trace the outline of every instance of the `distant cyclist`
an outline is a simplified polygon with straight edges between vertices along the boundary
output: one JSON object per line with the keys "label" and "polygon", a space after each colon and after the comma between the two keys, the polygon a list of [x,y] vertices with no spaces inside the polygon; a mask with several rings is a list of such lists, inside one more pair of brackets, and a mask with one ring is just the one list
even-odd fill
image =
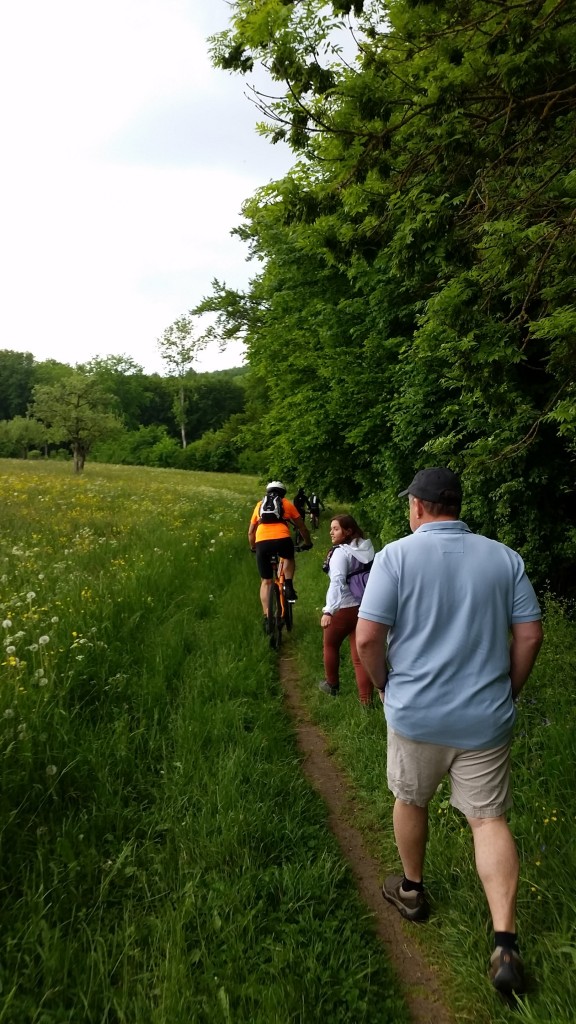
{"label": "distant cyclist", "polygon": [[314,492],[310,494],[308,501],[308,506],[313,526],[317,528],[319,524],[320,511],[324,510],[324,505],[318,495]]}
{"label": "distant cyclist", "polygon": [[286,487],[279,481],[271,481],[266,488],[266,493],[254,508],[248,531],[248,539],[251,550],[256,552],[257,567],[261,578],[260,596],[265,622],[267,622],[269,591],[272,579],[272,569],[270,558],[274,554],[285,559],[285,592],[289,602],[294,602],[297,598],[293,585],[293,578],[295,570],[294,545],[289,526],[290,521],[300,534],[307,547],[313,547],[309,532],[296,506],[286,498]]}
{"label": "distant cyclist", "polygon": [[300,487],[294,498],[293,504],[297,509],[300,514],[300,516],[304,519],[306,512],[306,508],[308,504],[308,497],[303,487]]}

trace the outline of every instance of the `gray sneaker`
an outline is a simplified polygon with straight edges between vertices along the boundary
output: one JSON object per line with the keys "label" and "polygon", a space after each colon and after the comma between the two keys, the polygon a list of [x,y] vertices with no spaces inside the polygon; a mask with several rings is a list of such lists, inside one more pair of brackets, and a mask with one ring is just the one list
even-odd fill
{"label": "gray sneaker", "polygon": [[318,685],[318,689],[322,692],[326,694],[330,695],[334,697],[339,694],[339,685],[334,686],[330,684],[325,680],[322,680]]}
{"label": "gray sneaker", "polygon": [[423,922],[429,917],[430,909],[428,902],[424,893],[415,890],[404,893],[401,888],[403,880],[403,875],[394,875],[386,878],[382,888],[382,895],[389,902],[394,905],[403,917],[413,922]]}
{"label": "gray sneaker", "polygon": [[491,956],[488,974],[494,988],[502,995],[508,997],[525,993],[526,989],[524,966],[519,953],[510,948],[499,946],[494,949]]}

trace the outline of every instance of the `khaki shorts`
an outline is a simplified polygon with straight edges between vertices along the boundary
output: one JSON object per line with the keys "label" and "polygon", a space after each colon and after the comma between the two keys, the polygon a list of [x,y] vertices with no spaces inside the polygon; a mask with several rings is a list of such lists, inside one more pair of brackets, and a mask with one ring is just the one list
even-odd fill
{"label": "khaki shorts", "polygon": [[485,750],[465,750],[411,740],[398,734],[388,726],[387,731],[388,741],[387,764],[388,786],[396,798],[406,803],[426,807],[444,777],[449,775],[451,786],[450,803],[466,816],[474,818],[497,817],[505,813],[512,805],[510,782],[510,742],[496,748]]}

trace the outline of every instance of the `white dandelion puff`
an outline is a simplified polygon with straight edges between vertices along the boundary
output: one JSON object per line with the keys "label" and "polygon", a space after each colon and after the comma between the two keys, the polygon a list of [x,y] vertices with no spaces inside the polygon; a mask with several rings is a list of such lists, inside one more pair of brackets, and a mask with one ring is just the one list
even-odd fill
{"label": "white dandelion puff", "polygon": [[39,645],[44,646],[49,643],[50,639],[50,637],[46,635],[39,637],[38,641]]}
{"label": "white dandelion puff", "polygon": [[2,626],[4,629],[10,629],[12,626],[12,621],[8,618],[4,620],[3,619]]}

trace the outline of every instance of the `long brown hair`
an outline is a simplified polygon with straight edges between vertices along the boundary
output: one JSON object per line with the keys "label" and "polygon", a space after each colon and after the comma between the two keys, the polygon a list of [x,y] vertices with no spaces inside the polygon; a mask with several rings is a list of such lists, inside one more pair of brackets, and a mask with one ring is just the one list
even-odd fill
{"label": "long brown hair", "polygon": [[349,534],[348,540],[360,539],[364,539],[364,533],[354,518],[349,513],[331,516],[330,522],[337,521],[343,530],[350,533]]}

